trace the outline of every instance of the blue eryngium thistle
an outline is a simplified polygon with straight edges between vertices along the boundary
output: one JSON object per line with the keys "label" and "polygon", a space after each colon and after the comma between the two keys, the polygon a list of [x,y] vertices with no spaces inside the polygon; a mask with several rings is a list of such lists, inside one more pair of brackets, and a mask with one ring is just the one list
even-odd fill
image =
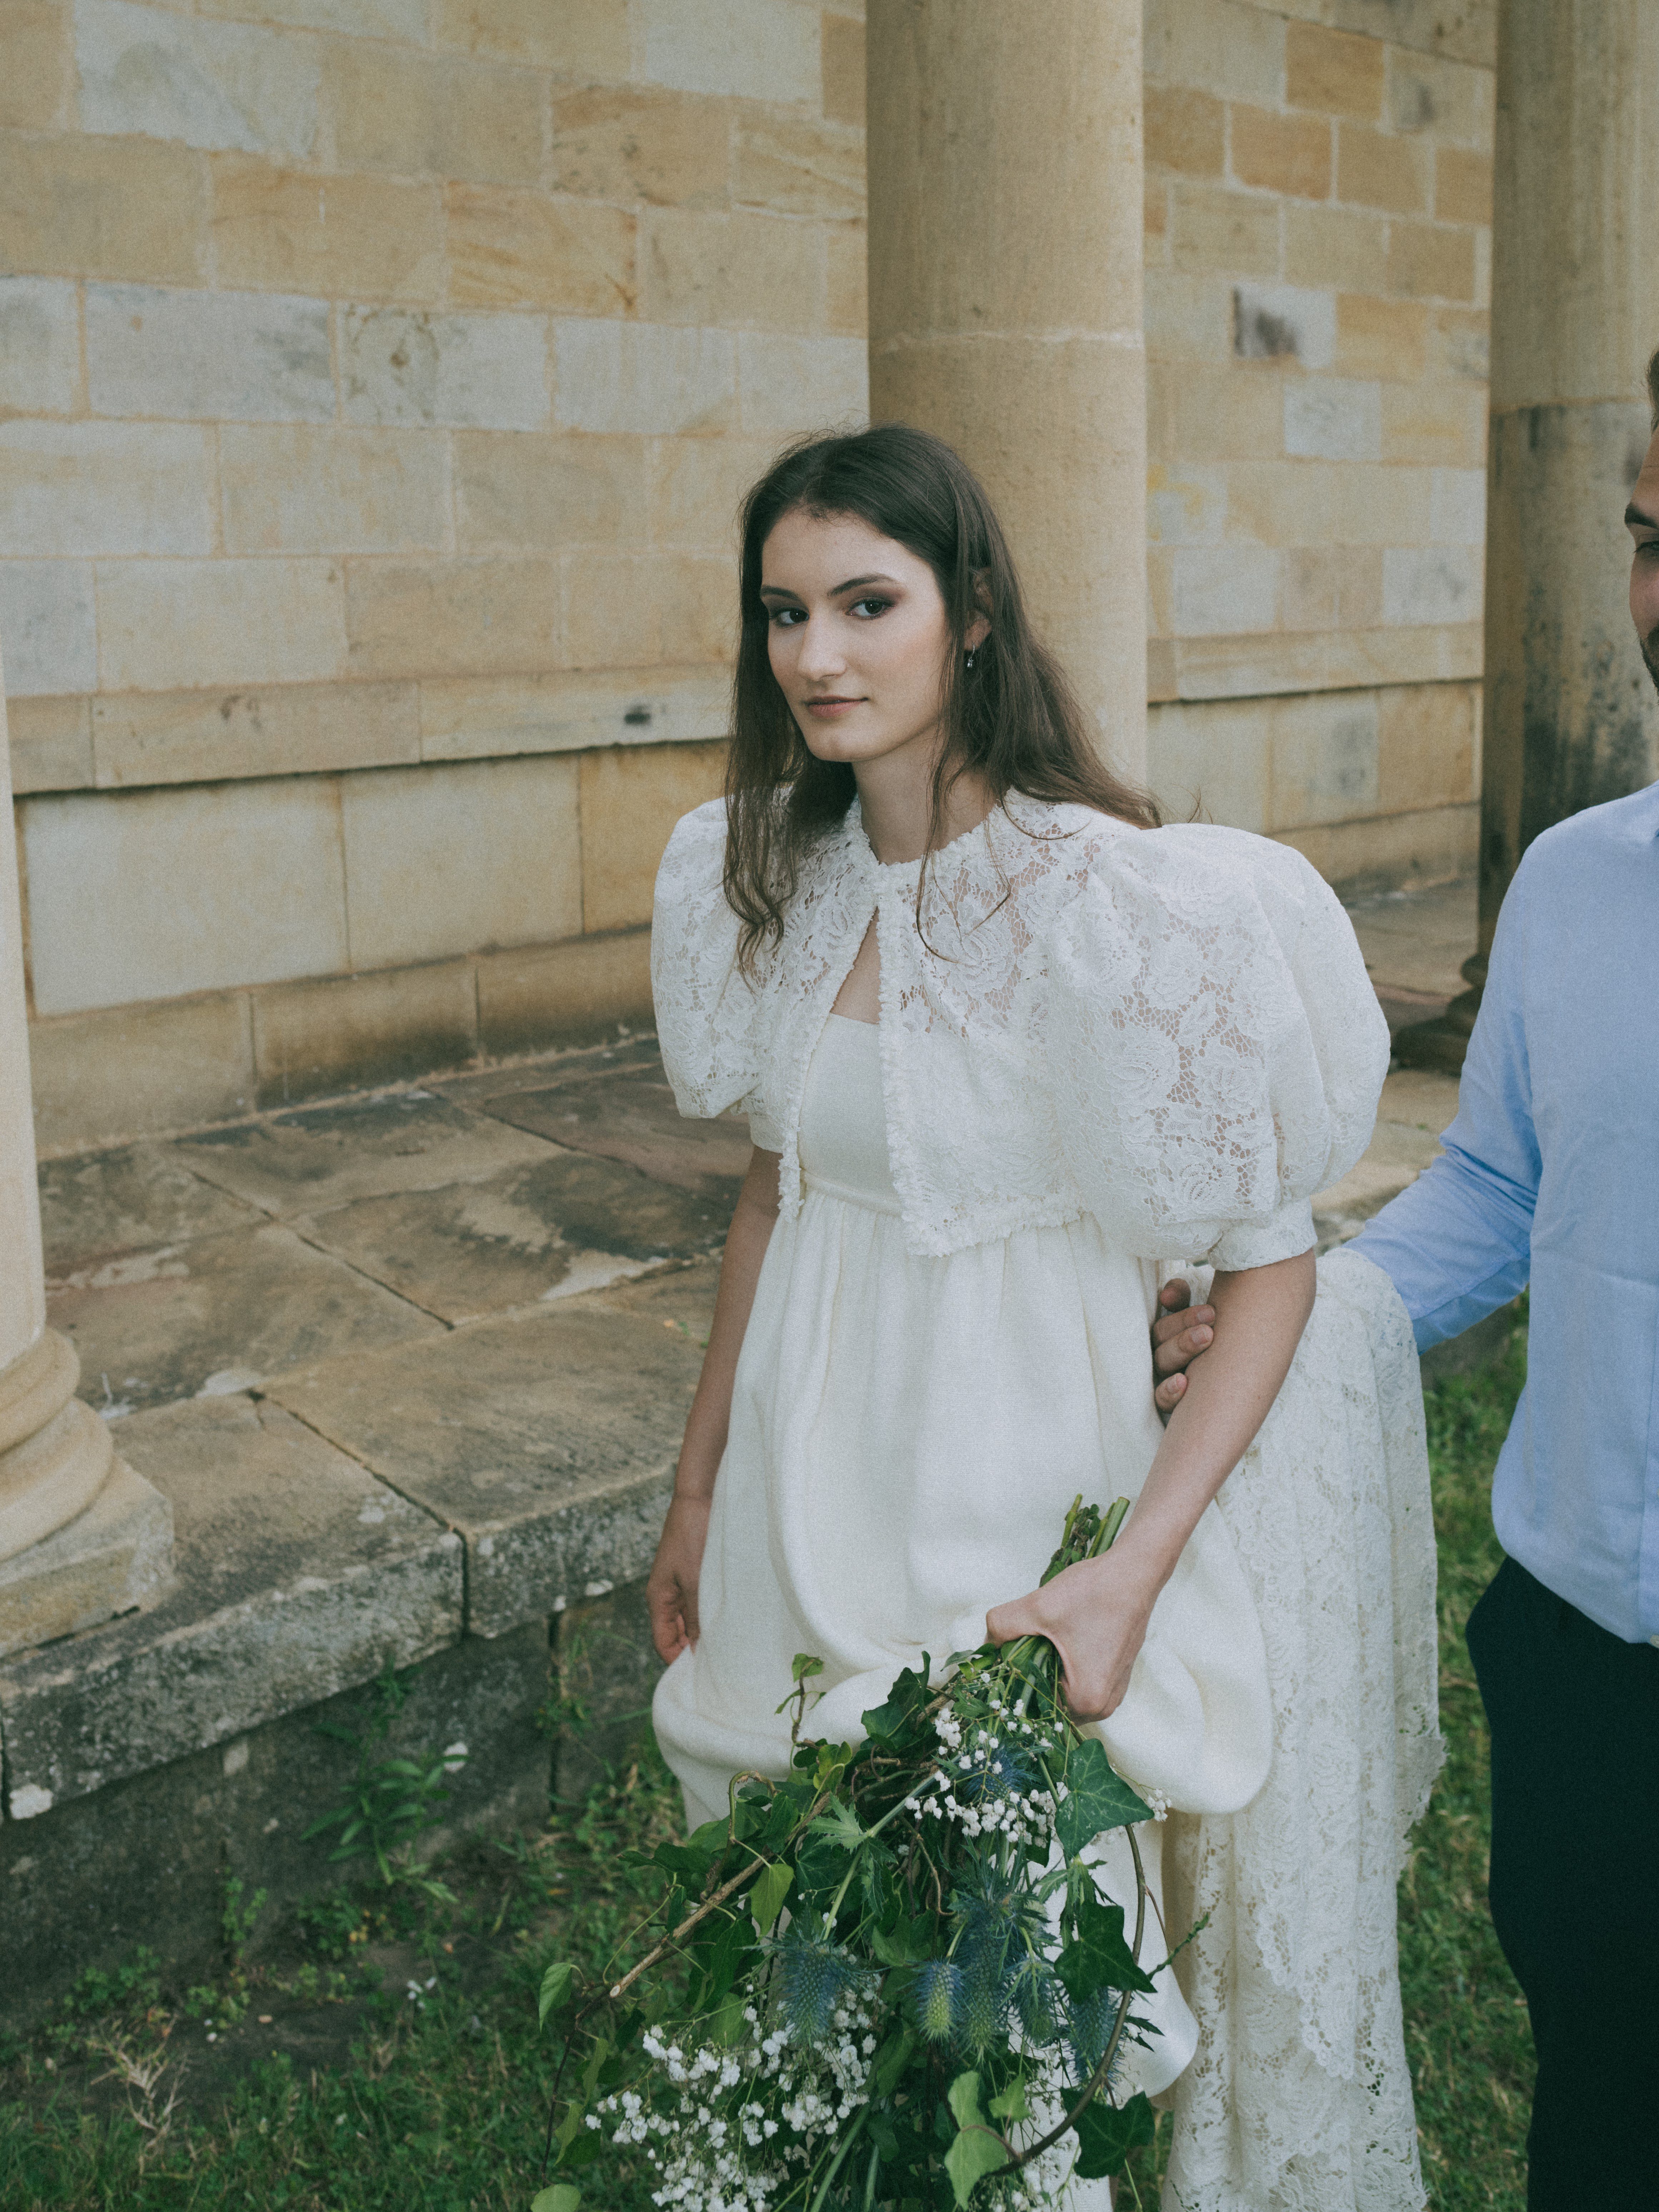
{"label": "blue eryngium thistle", "polygon": [[1011,2002],[1024,2038],[1031,2046],[1041,2048],[1054,2042],[1060,2033],[1060,1985],[1050,1967],[1039,1957],[1028,1957],[1017,1966],[1010,1980]]}
{"label": "blue eryngium thistle", "polygon": [[971,1801],[999,1801],[1030,1791],[1036,1778],[1036,1771],[1019,1753],[1002,1744],[980,1766],[963,1775],[957,1786],[960,1794]]}
{"label": "blue eryngium thistle", "polygon": [[1000,1952],[987,1951],[964,1964],[956,2021],[958,2040],[971,2051],[980,2052],[1001,2040],[1007,2016],[1009,1996]]}
{"label": "blue eryngium thistle", "polygon": [[799,2038],[805,2043],[817,2042],[830,2031],[836,2010],[865,1978],[856,1963],[842,1949],[823,1939],[797,1932],[797,1923],[773,1948],[776,1956],[785,2016]]}
{"label": "blue eryngium thistle", "polygon": [[1085,1998],[1073,2000],[1070,2006],[1067,2039],[1080,2083],[1085,2081],[1098,2064],[1110,2039],[1121,1999],[1118,1992],[1107,1987]]}
{"label": "blue eryngium thistle", "polygon": [[958,1968],[951,1962],[934,1960],[918,1967],[908,1993],[909,2009],[915,2026],[926,2041],[941,2044],[950,2039],[960,2007],[962,1976]]}

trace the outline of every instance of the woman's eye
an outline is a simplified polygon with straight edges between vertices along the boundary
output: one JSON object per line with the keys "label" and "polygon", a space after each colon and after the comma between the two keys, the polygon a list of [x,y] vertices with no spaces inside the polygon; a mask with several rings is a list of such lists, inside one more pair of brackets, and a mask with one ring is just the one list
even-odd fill
{"label": "woman's eye", "polygon": [[771,611],[770,619],[774,625],[786,628],[797,626],[806,618],[803,609],[787,607],[777,607]]}
{"label": "woman's eye", "polygon": [[892,603],[879,598],[866,598],[852,604],[849,611],[863,619],[872,619],[887,611]]}

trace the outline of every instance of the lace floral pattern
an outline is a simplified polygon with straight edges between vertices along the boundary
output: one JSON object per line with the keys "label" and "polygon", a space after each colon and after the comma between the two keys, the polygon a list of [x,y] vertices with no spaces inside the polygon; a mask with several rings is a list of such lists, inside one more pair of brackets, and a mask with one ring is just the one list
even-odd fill
{"label": "lace floral pattern", "polygon": [[[812,854],[782,935],[750,982],[734,970],[736,923],[720,892],[724,806],[704,807],[678,825],[659,878],[653,966],[664,1059],[683,1111],[708,1116],[742,1103],[757,1142],[779,1151],[785,1216],[800,1208],[797,1133],[808,1062],[873,913],[881,951],[881,1048],[888,1146],[908,1253],[925,1259],[1091,1214],[1117,1250],[1154,1261],[1182,1254],[1233,1268],[1266,1264],[1313,1243],[1309,1197],[1352,1164],[1370,1139],[1388,1041],[1349,924],[1327,886],[1295,852],[1240,833],[1195,825],[1138,833],[1085,810],[1021,800],[933,858],[917,921],[918,866],[878,866],[854,812]],[[1202,2039],[1176,2087],[1169,2203],[1188,2212],[1414,2212],[1423,2201],[1400,2010],[1393,1899],[1405,1840],[1437,1766],[1433,1546],[1416,1354],[1404,1311],[1386,1277],[1351,1252],[1322,1261],[1317,1310],[1274,1410],[1218,1501],[1261,1623],[1271,1689],[1274,1751],[1267,1780],[1243,1812],[1220,1818],[1171,1813],[1164,1864],[1171,1928],[1210,1917],[1179,1967]]]}
{"label": "lace floral pattern", "polygon": [[884,1080],[893,1167],[911,1252],[927,1257],[1089,1212],[1135,1255],[1200,1255],[1231,1267],[1261,1265],[1313,1243],[1307,1199],[1354,1164],[1368,1142],[1389,1044],[1351,928],[1329,889],[1295,851],[1240,832],[1194,825],[1137,832],[1089,810],[1012,797],[1005,811],[933,856],[917,926],[918,865],[878,866],[854,808],[811,856],[778,942],[748,981],[735,970],[737,924],[720,890],[725,803],[712,801],[678,825],[659,874],[653,945],[653,987],[665,1063],[684,1113],[708,1117],[743,1103],[759,1141],[781,1150],[782,1206],[790,1218],[800,1203],[795,1139],[810,1056],[873,913],[880,951]]}
{"label": "lace floral pattern", "polygon": [[1395,1900],[1407,1844],[1444,1753],[1437,1726],[1434,1542],[1419,1367],[1407,1317],[1389,1279],[1354,1252],[1338,1252],[1320,1262],[1320,1297],[1287,1381],[1255,1444],[1218,1499],[1255,1599],[1267,1650],[1275,1751],[1268,1781],[1244,1811],[1224,1820],[1170,1814],[1164,1889],[1172,1927],[1210,1919],[1176,1969],[1201,2029],[1198,2053],[1173,2090],[1176,2122],[1168,2189],[1182,2212],[1404,2212],[1424,2203],[1401,2016]]}

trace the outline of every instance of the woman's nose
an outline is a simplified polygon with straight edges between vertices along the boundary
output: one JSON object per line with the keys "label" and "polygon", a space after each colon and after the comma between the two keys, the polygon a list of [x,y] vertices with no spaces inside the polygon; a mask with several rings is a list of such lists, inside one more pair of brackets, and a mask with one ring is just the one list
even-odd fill
{"label": "woman's nose", "polygon": [[829,675],[840,672],[845,666],[844,656],[840,650],[831,626],[819,620],[809,619],[802,632],[798,663],[800,672],[806,676]]}

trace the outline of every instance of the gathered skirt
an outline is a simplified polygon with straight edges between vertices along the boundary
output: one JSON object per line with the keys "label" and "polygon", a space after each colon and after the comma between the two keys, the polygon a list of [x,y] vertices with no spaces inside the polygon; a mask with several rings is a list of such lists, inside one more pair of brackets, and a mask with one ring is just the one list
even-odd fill
{"label": "gathered skirt", "polygon": [[[1155,1905],[1142,1962],[1151,1966],[1204,1914],[1208,1922],[1145,2004],[1158,2033],[1133,2058],[1131,2080],[1175,2111],[1168,2202],[1196,2212],[1414,2212],[1423,2201],[1400,2012],[1393,1894],[1406,1840],[1437,1766],[1433,1540],[1416,1357],[1405,1314],[1387,1278],[1354,1254],[1322,1261],[1316,1306],[1285,1387],[1251,1450],[1202,1516],[1157,1606],[1123,1705],[1097,1729],[1117,1768],[1169,1814],[1139,1831]],[[981,1643],[987,1609],[1036,1585],[1073,1498],[1136,1498],[1159,1443],[1148,1335],[1160,1271],[1110,1248],[1091,1218],[1023,1231],[938,1259],[908,1253],[888,1169],[873,1027],[832,1018],[813,1065],[802,1115],[803,1206],[773,1232],[741,1352],[699,1590],[700,1637],[659,1683],[653,1718],[694,1824],[723,1812],[733,1773],[788,1771],[791,1662],[801,1652],[823,1661],[808,1733],[849,1741],[902,1668]],[[1099,1849],[1103,1883],[1132,1903],[1127,1850],[1109,1838]]]}

